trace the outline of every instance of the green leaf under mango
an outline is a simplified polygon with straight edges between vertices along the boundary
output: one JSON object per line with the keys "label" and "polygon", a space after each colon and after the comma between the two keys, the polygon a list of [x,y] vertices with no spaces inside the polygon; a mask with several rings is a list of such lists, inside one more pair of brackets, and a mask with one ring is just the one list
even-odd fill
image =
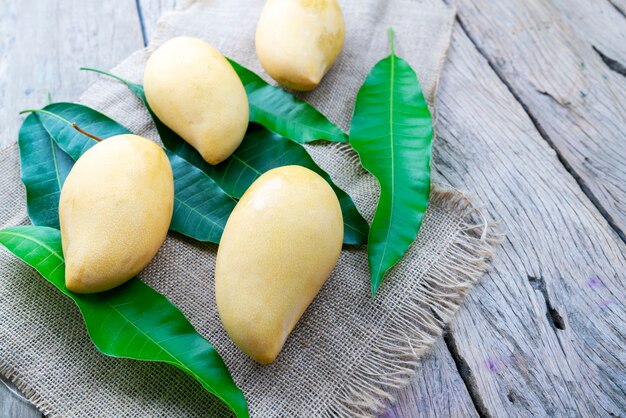
{"label": "green leaf under mango", "polygon": [[300,143],[306,143],[318,140],[326,140],[336,142],[347,142],[347,135],[310,104],[298,98],[281,88],[269,84],[252,71],[230,59],[228,59],[241,80],[248,96],[250,115],[250,121],[261,124],[273,132]]}
{"label": "green leaf under mango", "polygon": [[239,417],[248,417],[247,405],[243,394],[233,381],[224,362],[211,344],[198,334],[182,313],[166,298],[136,278],[113,290],[96,294],[74,294],[65,288],[65,269],[60,232],[54,228],[31,226],[19,226],[0,230],[0,243],[22,260],[33,267],[60,291],[74,301],[83,316],[89,335],[97,349],[108,356],[168,363],[182,370],[201,383],[204,388],[222,401]]}
{"label": "green leaf under mango", "polygon": [[327,180],[337,195],[341,206],[344,222],[344,244],[359,245],[367,243],[368,224],[358,211],[349,195],[335,185],[328,174],[321,169],[310,156],[304,147],[277,134],[272,132],[257,124],[251,123],[241,145],[227,160],[215,166],[208,164],[196,150],[162,122],[158,118],[151,110],[145,96],[144,90],[142,86],[101,70],[88,69],[114,78],[126,84],[128,88],[140,98],[150,113],[162,141],[165,147],[200,169],[208,175],[227,193],[235,198],[240,198],[250,185],[263,173],[273,168],[288,165],[300,165],[315,171]]}
{"label": "green leaf under mango", "polygon": [[[174,211],[170,229],[197,240],[218,243],[225,226],[226,221],[236,202],[227,194],[206,174],[175,154],[167,153],[174,175],[175,194],[174,199]],[[72,103],[54,103],[35,111],[49,134],[64,152],[76,160],[86,151],[97,143],[96,141],[79,132],[72,126],[74,122],[87,132],[104,139],[117,135],[131,133],[128,129],[100,112],[83,105]]]}
{"label": "green leaf under mango", "polygon": [[415,239],[417,235],[427,208],[430,191],[430,166],[433,131],[431,116],[416,74],[407,62],[396,56],[392,45],[392,52],[390,56],[378,62],[373,68],[358,93],[350,129],[350,143],[359,155],[363,166],[378,180],[381,189],[380,197],[368,238],[368,252],[373,296],[375,294],[387,270],[397,263]]}
{"label": "green leaf under mango", "polygon": [[62,186],[73,165],[74,161],[64,152],[56,144],[42,125],[37,115],[31,114],[25,120],[20,129],[18,137],[18,143],[20,154],[21,178],[26,190],[27,211],[32,224],[59,228],[58,202]]}
{"label": "green leaf under mango", "polygon": [[219,243],[222,234],[227,220],[236,205],[236,201],[223,191],[207,174],[177,155],[165,149],[173,170],[176,174],[174,178],[175,196],[174,214],[170,226],[170,230],[179,232],[197,240]]}

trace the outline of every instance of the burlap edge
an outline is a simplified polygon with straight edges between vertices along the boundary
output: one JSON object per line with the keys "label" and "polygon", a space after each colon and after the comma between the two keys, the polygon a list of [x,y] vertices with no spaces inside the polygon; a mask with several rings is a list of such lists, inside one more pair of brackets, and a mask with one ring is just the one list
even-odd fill
{"label": "burlap edge", "polygon": [[[29,402],[40,412],[47,417],[52,418],[63,418],[63,416],[55,412],[54,411],[54,407],[48,402],[25,382],[21,380],[19,374],[8,365],[4,363],[0,363],[0,373],[5,379],[14,384],[21,394],[16,394],[16,397],[20,398]],[[9,390],[13,391],[7,386]]]}
{"label": "burlap edge", "polygon": [[380,343],[359,364],[338,389],[338,402],[324,413],[324,417],[348,416],[355,417],[371,417],[383,410],[388,402],[394,402],[392,392],[407,385],[416,372],[422,357],[434,344],[454,317],[467,293],[485,272],[504,234],[497,222],[487,221],[480,210],[474,207],[469,197],[454,189],[435,189],[431,195],[431,203],[444,210],[459,214],[461,220],[459,232],[436,262],[429,268],[415,291],[399,309],[399,314],[393,317],[379,339]]}

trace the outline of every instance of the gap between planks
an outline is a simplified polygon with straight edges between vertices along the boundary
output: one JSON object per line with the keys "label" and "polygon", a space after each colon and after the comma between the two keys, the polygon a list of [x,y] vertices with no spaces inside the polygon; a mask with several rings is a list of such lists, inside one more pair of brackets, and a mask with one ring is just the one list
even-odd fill
{"label": "gap between planks", "polygon": [[[478,52],[486,61],[489,66],[494,72],[498,78],[506,87],[515,100],[519,103],[539,134],[556,154],[559,161],[573,178],[579,186],[581,190],[596,208],[621,240],[626,244],[626,235],[606,209],[600,202],[585,181],[577,172],[571,164],[566,159],[537,119],[530,110],[529,106],[522,99],[485,51],[481,47],[476,40],[468,30],[459,15],[457,14],[456,19],[463,32],[468,38]],[[607,57],[595,47],[592,47],[611,70],[618,72],[623,75],[624,67],[618,62]],[[607,63],[607,59],[617,63],[612,66]],[[539,93],[552,97],[549,93],[543,92]],[[617,70],[614,68],[620,68],[621,70]]]}

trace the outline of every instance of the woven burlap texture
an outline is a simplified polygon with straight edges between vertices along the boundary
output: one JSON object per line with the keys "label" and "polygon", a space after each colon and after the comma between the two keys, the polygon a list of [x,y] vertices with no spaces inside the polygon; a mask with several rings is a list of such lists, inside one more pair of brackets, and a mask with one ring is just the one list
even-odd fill
{"label": "woven burlap texture", "polygon": [[[366,248],[345,247],[333,273],[294,330],[274,365],[260,366],[241,353],[226,336],[215,308],[213,280],[216,247],[171,234],[157,256],[140,277],[167,297],[182,310],[199,332],[215,345],[247,398],[252,417],[370,416],[390,398],[390,391],[405,384],[419,365],[419,359],[435,341],[460,304],[463,296],[481,275],[496,243],[493,226],[483,221],[466,197],[456,192],[435,188],[419,237],[399,264],[389,273],[375,300],[371,300]],[[134,417],[141,416],[186,417],[222,416],[227,411],[192,379],[169,365],[110,358],[99,353],[92,345],[76,307],[36,273],[2,248],[0,252],[0,371],[14,382],[36,406],[51,417]],[[337,63],[315,91],[303,96],[347,131],[356,93],[372,66],[389,53],[387,29],[393,27],[396,34],[396,51],[415,68],[431,106],[450,39],[455,12],[440,2],[397,0],[341,1],[347,25],[346,44]],[[192,35],[206,40],[226,54],[267,78],[254,53],[254,31],[263,1],[216,0],[183,2],[175,12],[164,15],[148,49],[136,52],[112,72],[140,83],[145,60],[153,48],[174,35]],[[357,156],[345,145],[319,144],[307,147],[315,159],[354,200],[362,214],[371,222],[378,198],[378,183],[359,166]],[[158,141],[158,136],[140,102],[120,83],[101,77],[79,100],[105,113],[137,133]],[[0,153],[0,227],[27,223],[24,191],[20,182],[18,153],[15,144]]]}

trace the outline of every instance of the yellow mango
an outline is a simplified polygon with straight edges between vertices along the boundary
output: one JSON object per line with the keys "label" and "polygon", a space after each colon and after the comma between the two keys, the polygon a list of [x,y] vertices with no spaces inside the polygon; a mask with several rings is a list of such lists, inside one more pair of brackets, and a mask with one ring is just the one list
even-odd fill
{"label": "yellow mango", "polygon": [[243,352],[261,364],[272,363],[281,350],[288,336],[332,271],[339,257],[343,239],[343,220],[338,199],[328,183],[315,172],[300,166],[285,166],[268,171],[257,179],[240,199],[227,222],[218,250],[215,275],[215,289],[218,312],[225,329],[232,340]]}
{"label": "yellow mango", "polygon": [[174,189],[172,169],[164,151],[152,141],[135,135],[118,135],[98,143],[83,154],[72,168],[62,188],[59,205],[60,226],[65,263],[65,279],[67,288],[74,293],[90,293],[108,290],[125,282],[140,272],[153,258],[164,241],[171,221],[173,210]]}
{"label": "yellow mango", "polygon": [[345,35],[345,25],[341,8],[336,0],[268,0],[261,14],[256,31],[256,51],[261,64],[270,76],[278,82],[294,90],[307,91],[316,87],[335,61],[343,46]]}
{"label": "yellow mango", "polygon": [[196,149],[209,164],[216,164],[228,158],[240,144],[248,127],[249,111],[247,96],[242,83],[235,71],[223,55],[209,44],[199,39],[188,37],[177,37],[166,42],[153,52],[146,64],[144,72],[144,87],[147,101],[153,111],[161,121]]}

